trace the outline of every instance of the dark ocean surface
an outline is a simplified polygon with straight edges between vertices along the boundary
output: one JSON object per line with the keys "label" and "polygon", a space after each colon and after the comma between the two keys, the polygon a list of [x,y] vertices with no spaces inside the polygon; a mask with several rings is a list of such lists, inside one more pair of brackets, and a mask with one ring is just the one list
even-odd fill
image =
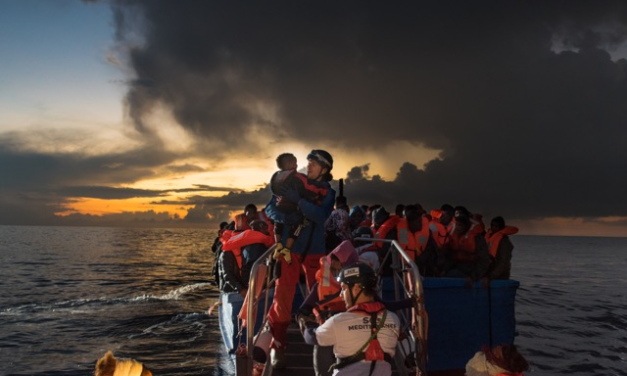
{"label": "dark ocean surface", "polygon": [[[214,231],[195,229],[148,229],[0,226],[0,375],[54,375],[83,376],[92,374],[96,360],[110,349],[118,356],[135,358],[147,364],[156,376],[229,375],[232,370],[224,356],[216,317],[207,315],[207,307],[218,299],[217,289],[210,284],[213,255],[210,249]],[[511,238],[515,246],[512,277],[520,281],[516,310],[518,335],[516,343],[532,365],[526,375],[627,375],[627,238],[548,237],[519,235]]]}

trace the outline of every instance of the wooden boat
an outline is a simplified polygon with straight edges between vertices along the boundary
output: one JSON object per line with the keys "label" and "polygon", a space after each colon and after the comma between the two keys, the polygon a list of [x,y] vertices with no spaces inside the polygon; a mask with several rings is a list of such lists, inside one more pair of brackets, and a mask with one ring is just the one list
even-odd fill
{"label": "wooden boat", "polygon": [[[515,324],[515,296],[519,283],[513,280],[492,281],[487,289],[478,282],[470,287],[465,286],[465,280],[448,278],[422,278],[416,265],[395,240],[377,240],[391,243],[388,257],[392,257],[392,276],[381,279],[381,296],[385,300],[413,299],[413,308],[396,312],[401,320],[402,331],[396,353],[394,373],[398,375],[463,376],[466,362],[484,345],[512,344],[516,333]],[[255,307],[270,307],[273,291],[264,287],[274,285],[269,273],[263,273],[274,250],[274,245],[252,266],[249,291],[262,291],[258,296],[251,296],[251,303],[247,307],[248,327],[262,328],[258,321],[267,317],[267,308],[255,313]],[[262,375],[314,375],[311,346],[305,344],[294,321],[288,331],[289,346],[286,351],[287,369],[273,370],[268,359]],[[246,349],[236,356],[236,372],[238,376],[253,376],[255,337],[256,332],[250,331],[246,335]],[[303,299],[304,293],[297,291],[292,310],[297,310]],[[357,241],[373,241],[367,238],[358,238]]]}

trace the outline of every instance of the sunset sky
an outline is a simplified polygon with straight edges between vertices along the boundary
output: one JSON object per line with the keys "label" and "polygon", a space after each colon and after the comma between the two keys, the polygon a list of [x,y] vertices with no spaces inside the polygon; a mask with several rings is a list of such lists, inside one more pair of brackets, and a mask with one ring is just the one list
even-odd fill
{"label": "sunset sky", "polygon": [[251,202],[263,206],[271,197],[266,184],[276,168],[274,160],[281,152],[294,152],[303,168],[309,149],[325,149],[334,156],[334,186],[341,177],[349,205],[382,203],[391,211],[397,203],[419,203],[429,210],[444,203],[463,205],[487,219],[500,214],[527,234],[627,236],[627,59],[627,3],[620,1],[556,1],[308,2],[158,1],[1,0],[0,5],[0,225],[215,226]]}

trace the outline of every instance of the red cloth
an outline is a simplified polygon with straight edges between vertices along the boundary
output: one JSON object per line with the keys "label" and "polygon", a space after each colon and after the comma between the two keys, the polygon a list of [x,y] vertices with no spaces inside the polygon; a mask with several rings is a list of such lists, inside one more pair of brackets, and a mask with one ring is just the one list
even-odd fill
{"label": "red cloth", "polygon": [[281,275],[275,283],[274,301],[269,311],[268,320],[273,337],[273,342],[272,347],[279,348],[284,348],[287,344],[287,329],[291,320],[292,308],[293,301],[300,275],[301,269],[305,273],[308,289],[309,291],[315,282],[315,275],[319,267],[319,259],[325,255],[307,255],[303,263],[300,254],[291,253],[291,264],[287,264],[281,256],[278,262],[281,262]]}

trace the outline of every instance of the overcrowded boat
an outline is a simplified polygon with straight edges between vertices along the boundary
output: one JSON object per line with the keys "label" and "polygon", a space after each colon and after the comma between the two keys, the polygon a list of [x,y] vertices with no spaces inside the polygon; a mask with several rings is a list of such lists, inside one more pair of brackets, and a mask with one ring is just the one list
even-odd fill
{"label": "overcrowded boat", "polygon": [[[464,366],[482,346],[513,344],[516,333],[515,308],[515,296],[520,283],[514,280],[491,280],[487,286],[478,281],[469,286],[463,278],[441,278],[423,277],[414,261],[396,240],[375,239],[390,244],[386,258],[391,257],[391,272],[382,273],[383,261],[377,272],[379,293],[382,300],[393,301],[411,299],[410,307],[396,311],[402,328],[394,358],[394,373],[400,375],[464,376]],[[313,375],[312,346],[304,343],[297,323],[294,319],[288,330],[290,346],[286,349],[287,367],[283,369],[273,369],[268,354],[268,339],[261,334],[266,324],[268,309],[272,301],[274,280],[271,270],[275,244],[253,263],[248,292],[241,312],[235,312],[228,298],[222,301],[219,318],[225,343],[238,349],[233,356],[237,376],[266,375]],[[291,311],[296,314],[307,293],[305,283],[300,283]],[[371,238],[358,238],[354,240],[366,243],[376,241]],[[233,342],[235,332],[239,331],[239,346]]]}

